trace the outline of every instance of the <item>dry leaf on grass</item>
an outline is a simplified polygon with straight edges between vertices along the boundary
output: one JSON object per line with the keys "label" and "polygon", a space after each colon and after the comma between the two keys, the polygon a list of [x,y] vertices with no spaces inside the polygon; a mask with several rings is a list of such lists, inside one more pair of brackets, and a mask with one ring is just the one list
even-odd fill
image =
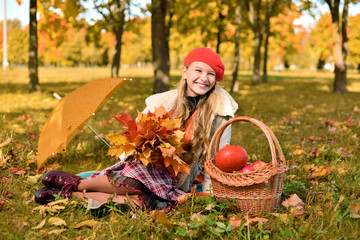
{"label": "dry leaf on grass", "polygon": [[350,215],[351,218],[358,218],[359,220],[360,216],[360,202],[354,203],[353,201],[350,206],[351,211],[352,213]]}
{"label": "dry leaf on grass", "polygon": [[57,226],[62,226],[62,225],[66,226],[67,225],[65,221],[63,219],[56,217],[50,217],[48,221],[49,224]]}
{"label": "dry leaf on grass", "polygon": [[310,169],[310,172],[308,176],[310,178],[322,178],[330,174],[331,172],[331,168],[326,168],[323,166],[319,166],[321,167],[315,168]]}
{"label": "dry leaf on grass", "polygon": [[261,223],[268,222],[269,220],[265,218],[261,218],[257,217],[253,218],[249,218],[245,216],[246,217],[244,217],[246,221],[245,226],[253,226],[259,224],[257,223]]}
{"label": "dry leaf on grass", "polygon": [[67,230],[65,229],[54,229],[56,230],[52,230],[46,233],[49,235],[54,234],[58,235]]}
{"label": "dry leaf on grass", "polygon": [[292,213],[295,209],[295,215],[302,215],[304,212],[304,203],[296,194],[292,194],[288,199],[282,202],[282,205],[285,207],[291,207],[291,211]]}
{"label": "dry leaf on grass", "polygon": [[230,220],[229,225],[233,227],[240,227],[242,222],[242,216],[233,216],[235,217],[231,217]]}
{"label": "dry leaf on grass", "polygon": [[204,219],[204,215],[203,215],[199,213],[195,213],[190,217],[191,221],[194,221],[196,218],[198,221],[202,221],[200,220]]}
{"label": "dry leaf on grass", "polygon": [[33,176],[28,176],[26,182],[26,183],[30,184],[34,184],[38,183],[41,178],[43,175],[41,174],[37,174]]}
{"label": "dry leaf on grass", "polygon": [[43,219],[39,225],[31,228],[32,229],[38,229],[42,228],[45,224],[46,223],[46,219],[47,218]]}
{"label": "dry leaf on grass", "polygon": [[182,204],[185,203],[192,194],[190,193],[185,193],[181,195],[177,198],[178,204]]}
{"label": "dry leaf on grass", "polygon": [[152,213],[152,220],[158,222],[162,224],[168,228],[171,228],[175,225],[167,218],[164,210],[153,210]]}
{"label": "dry leaf on grass", "polygon": [[288,222],[288,214],[284,213],[285,214],[277,213],[272,213],[270,214],[278,218],[283,222],[286,223]]}
{"label": "dry leaf on grass", "polygon": [[26,171],[18,166],[14,166],[10,168],[10,172],[15,174],[18,175],[23,175],[27,172]]}
{"label": "dry leaf on grass", "polygon": [[82,222],[75,225],[74,228],[75,228],[88,227],[92,228],[96,226],[96,225],[100,223],[101,222],[99,222],[95,220],[84,220],[86,221],[82,221]]}
{"label": "dry leaf on grass", "polygon": [[0,143],[0,148],[1,148],[7,145],[11,142],[12,139],[8,138],[6,140]]}

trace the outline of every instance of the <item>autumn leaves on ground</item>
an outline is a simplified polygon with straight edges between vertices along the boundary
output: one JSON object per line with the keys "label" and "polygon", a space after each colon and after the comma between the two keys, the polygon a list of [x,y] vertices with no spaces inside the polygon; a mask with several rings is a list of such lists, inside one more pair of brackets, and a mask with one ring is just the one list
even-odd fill
{"label": "autumn leaves on ground", "polygon": [[[2,239],[39,239],[43,237],[53,239],[129,239],[140,238],[145,239],[182,238],[201,239],[206,238],[259,239],[357,239],[360,235],[360,165],[359,161],[360,129],[360,74],[350,71],[348,86],[351,93],[342,95],[332,93],[332,74],[311,72],[270,72],[269,83],[252,86],[247,72],[241,72],[240,90],[232,95],[240,106],[236,116],[250,116],[260,120],[270,127],[280,141],[289,169],[286,173],[281,204],[276,212],[254,217],[228,210],[231,203],[216,202],[212,197],[208,198],[192,195],[182,204],[166,212],[157,211],[149,212],[136,209],[132,204],[121,206],[111,204],[97,211],[86,211],[86,202],[78,199],[60,200],[41,207],[33,201],[33,195],[41,186],[40,182],[43,171],[59,169],[75,173],[101,169],[115,162],[116,158],[105,155],[109,149],[86,128],[70,143],[66,154],[49,159],[46,169],[37,170],[35,162],[39,134],[43,125],[58,101],[51,94],[56,91],[61,97],[91,80],[107,77],[108,69],[94,69],[40,69],[40,74],[42,93],[28,94],[27,89],[27,74],[25,69],[12,69],[8,71],[0,71],[0,217],[0,235]],[[151,94],[153,81],[150,70],[122,69],[121,76],[134,78],[120,88],[88,123],[104,136],[113,130],[122,127],[109,115],[128,112],[134,117],[144,108],[144,99]],[[251,161],[260,160],[270,163],[270,151],[265,137],[261,130],[250,123],[240,122],[233,125],[232,144],[244,147],[248,152]],[[231,79],[229,72],[222,83],[226,90],[230,91]],[[180,77],[179,72],[172,72],[173,87]]]}

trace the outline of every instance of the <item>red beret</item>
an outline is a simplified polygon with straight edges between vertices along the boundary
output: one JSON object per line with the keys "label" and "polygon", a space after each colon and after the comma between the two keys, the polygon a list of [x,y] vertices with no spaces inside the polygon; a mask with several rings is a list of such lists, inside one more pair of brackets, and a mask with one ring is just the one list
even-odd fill
{"label": "red beret", "polygon": [[204,47],[199,47],[201,48],[196,48],[193,50],[185,57],[184,62],[184,66],[188,66],[190,63],[195,62],[202,62],[207,64],[215,71],[216,75],[216,81],[220,81],[223,79],[224,73],[224,66],[219,55],[212,50],[212,49]]}

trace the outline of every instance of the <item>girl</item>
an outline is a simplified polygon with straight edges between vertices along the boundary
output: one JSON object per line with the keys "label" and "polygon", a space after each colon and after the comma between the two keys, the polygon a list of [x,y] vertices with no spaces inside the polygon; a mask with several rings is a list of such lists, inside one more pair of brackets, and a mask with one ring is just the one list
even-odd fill
{"label": "girl", "polygon": [[[225,122],[234,116],[238,106],[231,96],[222,88],[216,85],[224,78],[224,66],[219,55],[208,48],[203,47],[194,49],[186,56],[182,70],[182,78],[179,83],[177,89],[153,95],[147,98],[145,112],[154,111],[156,107],[163,105],[167,111],[171,111],[173,118],[181,118],[185,132],[185,152],[183,159],[190,167],[190,174],[179,173],[176,180],[165,170],[145,166],[138,162],[128,160],[133,160],[133,154],[121,156],[122,161],[85,179],[60,171],[52,171],[45,174],[42,181],[46,187],[39,190],[35,196],[35,202],[45,204],[55,199],[54,194],[60,193],[60,196],[68,198],[72,196],[85,197],[89,199],[88,205],[90,209],[98,207],[109,200],[123,203],[129,198],[139,206],[144,205],[151,209],[166,209],[176,204],[177,198],[189,190],[189,186],[199,174],[199,164],[206,156],[211,138],[215,131]],[[221,136],[220,148],[230,141],[231,131],[230,125]],[[210,191],[210,178],[205,172],[202,186],[204,191]],[[162,157],[157,154],[152,154],[153,161]]]}

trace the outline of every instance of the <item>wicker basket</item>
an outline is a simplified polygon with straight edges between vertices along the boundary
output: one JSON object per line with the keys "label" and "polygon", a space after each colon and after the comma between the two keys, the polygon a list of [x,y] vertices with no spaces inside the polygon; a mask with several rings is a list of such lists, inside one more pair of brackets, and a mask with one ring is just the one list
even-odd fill
{"label": "wicker basket", "polygon": [[[284,173],[288,168],[286,165],[284,156],[278,140],[270,129],[263,123],[253,118],[247,117],[235,117],[222,125],[215,133],[211,141],[205,165],[205,171],[210,175],[213,188],[213,192],[217,200],[234,199],[237,205],[233,210],[244,212],[254,216],[265,212],[270,212],[275,210],[279,207],[283,186],[283,181]],[[212,157],[213,147],[215,147],[215,155],[219,150],[219,145],[221,136],[228,125],[240,121],[251,122],[258,126],[265,134],[269,143],[271,152],[271,162],[267,164],[262,168],[253,172],[247,173],[240,173],[240,171],[230,173],[221,171],[215,164],[214,158]],[[277,158],[276,151],[278,154],[278,160]]]}

